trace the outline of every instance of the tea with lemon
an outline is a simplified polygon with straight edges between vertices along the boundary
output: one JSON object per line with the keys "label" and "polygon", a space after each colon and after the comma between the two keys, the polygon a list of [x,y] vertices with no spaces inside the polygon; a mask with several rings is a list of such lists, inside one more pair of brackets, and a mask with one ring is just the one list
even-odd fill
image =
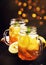
{"label": "tea with lemon", "polygon": [[40,49],[39,43],[36,38],[33,38],[28,35],[20,35],[20,38],[18,46],[18,54],[19,58],[21,58],[23,60],[35,60],[39,55],[39,47]]}
{"label": "tea with lemon", "polygon": [[18,41],[19,34],[20,28],[20,27],[13,25],[12,24],[9,28],[9,40],[10,44],[14,42]]}

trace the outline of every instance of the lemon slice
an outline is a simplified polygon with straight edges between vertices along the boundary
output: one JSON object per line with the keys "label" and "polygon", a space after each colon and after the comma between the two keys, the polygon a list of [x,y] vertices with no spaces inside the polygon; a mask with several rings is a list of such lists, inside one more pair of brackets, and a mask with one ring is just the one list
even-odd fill
{"label": "lemon slice", "polygon": [[8,49],[10,53],[18,53],[18,42],[15,42],[11,44]]}

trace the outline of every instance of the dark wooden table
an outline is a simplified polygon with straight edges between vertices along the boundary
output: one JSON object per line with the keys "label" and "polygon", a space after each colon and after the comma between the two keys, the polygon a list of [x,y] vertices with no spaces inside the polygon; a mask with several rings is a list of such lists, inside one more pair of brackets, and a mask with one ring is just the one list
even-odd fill
{"label": "dark wooden table", "polygon": [[0,43],[0,65],[46,65],[46,47],[44,50],[42,54],[37,60],[33,61],[22,61],[19,57],[18,59],[18,54],[12,54],[8,51],[8,47],[5,43],[1,42]]}

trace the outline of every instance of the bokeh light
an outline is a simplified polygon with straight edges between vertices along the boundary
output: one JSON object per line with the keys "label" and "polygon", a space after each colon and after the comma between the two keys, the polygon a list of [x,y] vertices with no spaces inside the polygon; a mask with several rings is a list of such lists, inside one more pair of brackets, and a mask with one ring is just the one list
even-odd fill
{"label": "bokeh light", "polygon": [[23,6],[26,7],[27,5],[26,1],[25,3],[24,1]]}
{"label": "bokeh light", "polygon": [[42,17],[39,18],[42,19]]}
{"label": "bokeh light", "polygon": [[44,16],[43,19],[46,20],[46,16]]}
{"label": "bokeh light", "polygon": [[38,11],[40,11],[40,7],[36,7],[36,11],[40,12]]}
{"label": "bokeh light", "polygon": [[18,2],[18,6],[21,6],[22,4],[22,2]]}
{"label": "bokeh light", "polygon": [[33,8],[32,7],[30,4],[28,7],[29,10]]}
{"label": "bokeh light", "polygon": [[34,13],[32,15],[33,18],[36,18],[37,15]]}
{"label": "bokeh light", "polygon": [[21,15],[22,13],[22,11],[18,11],[18,15]]}
{"label": "bokeh light", "polygon": [[41,16],[37,16],[37,19],[40,20],[43,18]]}
{"label": "bokeh light", "polygon": [[[25,22],[29,22],[30,19],[30,21],[36,19],[34,20],[39,20],[40,23],[38,24],[42,25],[44,23],[40,21],[44,20],[42,21],[46,20],[46,15],[43,14],[46,14],[46,11],[44,6],[42,4],[42,8],[38,3],[40,2],[33,0],[21,1],[22,0],[18,1],[20,0],[16,0],[16,2],[18,6],[18,15],[20,15],[19,18],[20,16],[25,19]],[[27,11],[26,12],[26,10],[27,10]]]}
{"label": "bokeh light", "polygon": [[25,12],[24,14],[23,12],[22,17],[26,17],[27,16]]}

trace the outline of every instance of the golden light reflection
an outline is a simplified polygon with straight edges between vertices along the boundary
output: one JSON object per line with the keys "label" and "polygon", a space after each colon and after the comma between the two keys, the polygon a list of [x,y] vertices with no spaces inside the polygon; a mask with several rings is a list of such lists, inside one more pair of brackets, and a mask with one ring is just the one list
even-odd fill
{"label": "golden light reflection", "polygon": [[25,12],[24,14],[23,12],[22,17],[26,17],[27,16]]}
{"label": "golden light reflection", "polygon": [[18,11],[18,15],[21,15],[22,13],[22,11]]}
{"label": "golden light reflection", "polygon": [[[36,18],[34,19],[43,20],[41,19],[46,20],[46,16],[43,14],[46,14],[46,10],[43,8],[45,8],[42,4],[42,7],[36,3],[38,3],[38,1],[26,0],[28,1],[20,1],[22,0],[18,1],[20,0],[15,0],[15,2],[18,6],[19,7],[18,14],[19,16],[20,14],[22,18],[26,18],[31,15],[30,19],[31,17],[31,19]],[[27,10],[27,11],[26,12],[26,10]],[[29,15],[29,13],[30,13],[30,14]],[[28,14],[28,15],[27,16],[27,14]]]}
{"label": "golden light reflection", "polygon": [[26,7],[27,5],[26,1],[25,3],[24,1],[23,6]]}
{"label": "golden light reflection", "polygon": [[40,7],[36,7],[36,11],[40,11]]}
{"label": "golden light reflection", "polygon": [[46,20],[46,16],[44,16],[43,19]]}
{"label": "golden light reflection", "polygon": [[22,4],[22,2],[20,2],[19,1],[18,6],[21,6]]}
{"label": "golden light reflection", "polygon": [[29,4],[28,9],[32,9],[32,6],[30,5]]}
{"label": "golden light reflection", "polygon": [[36,18],[37,15],[34,13],[32,15],[33,18]]}

